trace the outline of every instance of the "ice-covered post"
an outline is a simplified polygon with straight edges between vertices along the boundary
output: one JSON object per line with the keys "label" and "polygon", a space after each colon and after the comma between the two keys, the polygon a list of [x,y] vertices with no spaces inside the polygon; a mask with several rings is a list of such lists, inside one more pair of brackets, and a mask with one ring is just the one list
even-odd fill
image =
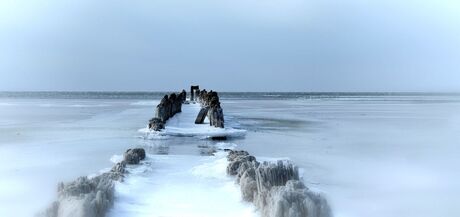
{"label": "ice-covered post", "polygon": [[164,96],[161,101],[156,107],[155,117],[150,120],[149,121],[149,129],[155,130],[156,131],[160,131],[160,130],[165,128],[165,124],[168,119],[172,117],[176,114],[182,111],[182,105],[184,102],[186,98],[186,93],[184,89],[180,94],[172,93],[169,96],[167,95]]}
{"label": "ice-covered post", "polygon": [[185,90],[181,90],[183,91],[179,94],[180,100],[181,98],[181,103],[184,103],[186,100],[186,96],[187,94]]}
{"label": "ice-covered post", "polygon": [[222,107],[221,109],[219,98],[217,92],[211,92],[208,94],[212,95],[210,97],[209,108],[207,116],[210,121],[210,125],[216,127],[220,128],[224,128],[224,117]]}
{"label": "ice-covered post", "polygon": [[191,87],[190,96],[190,101],[195,101],[195,91],[198,90],[199,90],[199,86],[197,84],[196,86],[192,85]]}
{"label": "ice-covered post", "polygon": [[202,107],[196,119],[195,123],[197,124],[201,124],[203,123],[206,116],[207,116],[210,122],[210,125],[216,127],[220,128],[224,128],[224,118],[223,111],[221,107],[219,97],[217,92],[210,90],[208,93],[205,89],[201,91],[200,91],[199,95],[200,103]]}

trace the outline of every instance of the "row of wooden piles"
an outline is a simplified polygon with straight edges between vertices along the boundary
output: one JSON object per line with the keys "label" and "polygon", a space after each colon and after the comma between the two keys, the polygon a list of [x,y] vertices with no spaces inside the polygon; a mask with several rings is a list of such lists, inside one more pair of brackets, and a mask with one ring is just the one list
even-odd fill
{"label": "row of wooden piles", "polygon": [[214,91],[209,91],[209,92],[204,89],[205,90],[199,91],[197,92],[198,100],[202,107],[196,119],[195,124],[202,124],[204,121],[207,116],[211,126],[217,127],[220,128],[224,128],[224,120],[223,109],[221,108],[221,104],[219,98],[218,93]]}
{"label": "row of wooden piles", "polygon": [[165,95],[159,104],[156,106],[155,117],[149,120],[149,129],[156,131],[160,131],[165,128],[165,124],[168,119],[172,117],[176,114],[182,112],[182,104],[187,103],[200,103],[201,109],[195,121],[195,124],[203,124],[207,116],[209,121],[210,125],[219,128],[224,128],[224,117],[219,98],[218,93],[212,90],[208,92],[204,89],[200,91],[199,86],[191,86],[190,95],[189,101],[186,101],[187,94],[185,90],[182,90],[179,94],[173,93],[169,95]]}
{"label": "row of wooden piles", "polygon": [[176,114],[181,112],[182,110],[182,105],[186,100],[186,92],[187,91],[183,90],[179,94],[173,93],[169,95],[165,95],[157,106],[156,105],[155,117],[150,120],[149,123],[149,128],[156,131],[160,131],[160,130],[165,128],[165,124],[168,119],[172,117]]}

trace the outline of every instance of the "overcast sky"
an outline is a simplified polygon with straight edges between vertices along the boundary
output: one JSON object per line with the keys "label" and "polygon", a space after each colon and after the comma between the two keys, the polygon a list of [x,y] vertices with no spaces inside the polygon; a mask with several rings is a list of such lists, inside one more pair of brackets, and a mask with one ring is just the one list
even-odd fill
{"label": "overcast sky", "polygon": [[16,0],[0,0],[0,90],[76,90],[156,91],[181,89],[195,82],[205,88],[226,91],[460,91],[460,4],[458,0],[254,0],[77,0],[48,0],[38,1]]}

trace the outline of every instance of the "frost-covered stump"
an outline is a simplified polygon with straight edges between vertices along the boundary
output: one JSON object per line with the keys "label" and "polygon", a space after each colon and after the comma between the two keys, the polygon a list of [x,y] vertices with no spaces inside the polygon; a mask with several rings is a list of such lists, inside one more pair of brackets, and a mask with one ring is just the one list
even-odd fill
{"label": "frost-covered stump", "polygon": [[240,185],[242,194],[244,200],[254,203],[261,212],[263,217],[331,217],[331,212],[326,200],[320,195],[309,190],[299,179],[298,168],[291,163],[286,161],[278,161],[275,163],[265,162],[261,164],[257,162],[255,157],[250,155],[245,151],[235,151],[231,150],[227,158],[229,162],[227,169],[228,175],[237,175],[237,181]]}
{"label": "frost-covered stump", "polygon": [[210,125],[216,127],[220,128],[224,128],[224,117],[222,108],[220,106],[211,107],[209,108],[208,113],[207,115],[210,122]]}
{"label": "frost-covered stump", "polygon": [[210,122],[210,125],[216,127],[220,128],[224,128],[224,118],[223,111],[221,107],[219,97],[217,92],[211,91],[207,92],[205,89],[201,91],[200,92],[198,96],[198,100],[203,108],[208,108],[207,111],[207,116]]}
{"label": "frost-covered stump", "polygon": [[159,118],[156,117],[149,120],[149,129],[156,131],[160,131],[160,130],[165,128],[165,123]]}
{"label": "frost-covered stump", "polygon": [[140,148],[135,149],[129,149],[125,152],[123,160],[115,165],[113,167],[110,171],[94,177],[93,178],[83,177],[79,177],[74,181],[67,183],[59,183],[58,188],[58,200],[52,203],[52,205],[44,212],[37,215],[39,217],[103,217],[114,202],[114,181],[122,181],[123,177],[126,172],[125,169],[127,164],[138,164],[140,160],[145,159],[145,150]]}

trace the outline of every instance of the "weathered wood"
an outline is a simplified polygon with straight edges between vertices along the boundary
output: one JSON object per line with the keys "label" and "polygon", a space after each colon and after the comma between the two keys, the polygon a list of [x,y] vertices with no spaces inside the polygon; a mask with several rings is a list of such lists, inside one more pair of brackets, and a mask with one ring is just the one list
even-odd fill
{"label": "weathered wood", "polygon": [[178,94],[174,93],[173,93],[169,95],[165,95],[160,102],[156,107],[155,114],[155,118],[151,119],[149,122],[149,129],[156,130],[154,131],[159,131],[165,127],[165,124],[168,119],[172,117],[176,114],[181,112],[182,110],[182,105],[185,101],[186,97],[186,93],[183,89],[182,92]]}
{"label": "weathered wood", "polygon": [[186,100],[186,96],[187,94],[185,90],[181,90],[183,91],[179,94],[179,97],[181,100],[183,104]]}
{"label": "weathered wood", "polygon": [[210,108],[207,115],[209,120],[210,120],[210,125],[216,127],[220,128],[224,128],[224,117],[222,108],[218,107],[210,107]]}
{"label": "weathered wood", "polygon": [[197,85],[193,85],[191,86],[190,97],[190,101],[194,101],[196,100],[196,96],[195,98],[196,94],[195,91],[198,90],[199,90],[199,86]]}
{"label": "weathered wood", "polygon": [[198,114],[198,115],[195,121],[195,124],[203,124],[205,119],[208,112],[209,107],[203,107]]}
{"label": "weathered wood", "polygon": [[[204,123],[205,118],[208,117],[211,126],[220,128],[224,128],[224,118],[223,111],[220,105],[219,97],[217,92],[213,91],[200,90],[198,85],[192,85],[190,91],[190,102],[195,103],[196,100],[201,104],[202,108],[196,118],[195,124],[200,124]],[[150,120],[149,124],[149,128],[153,130],[158,131],[164,128],[166,121],[182,110],[182,104],[186,103],[186,93],[184,89],[178,94],[173,93],[169,95],[165,95],[161,101],[156,107],[155,118]]]}
{"label": "weathered wood", "polygon": [[220,102],[219,97],[217,92],[210,90],[208,93],[206,90],[202,90],[199,95],[198,99],[202,106],[203,107],[209,107],[207,114],[207,116],[210,122],[210,125],[216,127],[220,128],[224,128],[224,118],[223,111],[220,105]]}
{"label": "weathered wood", "polygon": [[149,129],[151,129],[155,131],[160,131],[160,130],[165,128],[165,123],[159,118],[152,118],[149,122]]}

